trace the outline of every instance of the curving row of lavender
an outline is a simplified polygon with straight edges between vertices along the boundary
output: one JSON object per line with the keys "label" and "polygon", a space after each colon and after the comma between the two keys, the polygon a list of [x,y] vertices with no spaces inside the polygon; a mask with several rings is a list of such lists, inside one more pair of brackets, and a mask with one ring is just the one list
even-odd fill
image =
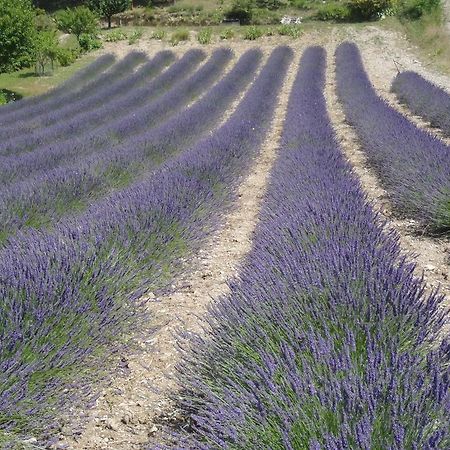
{"label": "curving row of lavender", "polygon": [[133,112],[135,119],[143,109],[144,112],[148,103],[165,93],[168,89],[186,78],[198,65],[206,57],[203,51],[192,51],[191,55],[187,55],[154,80],[141,86],[134,86],[130,83],[118,87],[128,91],[128,95],[121,95],[106,102],[100,98],[81,114],[75,116],[69,120],[61,120],[52,125],[38,129],[36,133],[15,136],[0,145],[0,154],[4,155],[21,153],[25,151],[38,150],[48,147],[49,143],[54,144],[69,140],[75,135],[86,136],[89,131],[95,132],[99,125],[109,122],[111,127],[115,120],[122,120],[124,116]]}
{"label": "curving row of lavender", "polygon": [[47,102],[38,103],[29,107],[25,110],[19,110],[7,115],[2,121],[3,129],[6,125],[10,124],[19,130],[21,125],[30,121],[46,113],[52,108],[57,108],[70,102],[78,100],[82,96],[89,95],[104,87],[105,85],[131,73],[135,70],[138,65],[143,63],[146,58],[146,54],[142,52],[132,52],[124,58],[113,65],[86,84],[80,90],[70,91],[62,95]]}
{"label": "curving row of lavender", "polygon": [[[2,138],[12,140],[19,132],[22,137],[31,133],[41,132],[44,127],[63,122],[67,123],[68,118],[71,123],[78,114],[84,114],[88,111],[100,105],[106,105],[113,101],[116,97],[125,95],[130,91],[149,82],[163,70],[169,63],[173,62],[175,55],[169,51],[163,51],[158,53],[155,57],[143,64],[135,71],[135,66],[141,64],[141,53],[131,53],[114,66],[124,65],[125,70],[116,70],[114,76],[110,74],[109,79],[100,87],[89,93],[82,91],[77,93],[77,98],[73,99],[69,102],[65,102],[50,109],[37,117],[27,121],[19,121],[8,128],[0,130]],[[2,142],[2,148],[5,147],[6,142]]]}
{"label": "curving row of lavender", "polygon": [[340,45],[336,51],[336,76],[338,96],[343,105],[347,120],[353,125],[361,141],[369,162],[376,172],[390,196],[394,206],[399,213],[417,219],[435,231],[450,231],[450,148],[437,138],[420,129],[389,105],[377,95],[365,72],[357,45],[348,42]]}
{"label": "curving row of lavender", "polygon": [[23,112],[32,110],[32,106],[37,104],[41,105],[50,105],[53,100],[57,98],[59,99],[70,93],[78,91],[94,79],[102,72],[108,69],[115,61],[115,55],[107,54],[98,58],[84,69],[80,70],[73,76],[48,92],[37,96],[29,97],[23,99],[19,102],[12,102],[2,106],[0,109],[0,124],[3,124],[3,118],[11,114],[15,114],[16,119],[23,116]]}
{"label": "curving row of lavender", "polygon": [[[230,72],[199,100],[190,107],[175,115],[159,126],[128,140],[123,144],[109,148],[81,160],[77,163],[72,162],[12,185],[3,190],[0,202],[0,241],[5,240],[9,235],[26,226],[35,228],[53,223],[61,217],[70,213],[77,212],[88,203],[104,195],[113,188],[122,188],[131,183],[144,173],[147,178],[149,170],[155,170],[160,164],[196,141],[218,121],[234,99],[239,95],[253,77],[262,56],[260,50],[250,50],[243,55]],[[218,63],[213,59],[214,64]]]}
{"label": "curving row of lavender", "polygon": [[213,133],[163,166],[157,173],[92,205],[84,214],[58,223],[51,231],[20,233],[0,252],[0,296],[2,303],[0,319],[0,414],[2,428],[39,426],[41,417],[54,415],[56,406],[65,401],[72,401],[73,386],[65,394],[63,388],[76,381],[76,387],[82,386],[78,367],[86,364],[89,356],[96,357],[104,344],[120,344],[120,331],[132,324],[138,298],[147,290],[160,288],[169,282],[180,257],[188,255],[215,225],[221,213],[233,197],[240,179],[257,153],[270,123],[280,88],[292,57],[291,49],[282,47],[276,49],[231,117]]}
{"label": "curving row of lavender", "polygon": [[[196,50],[187,51],[182,58],[161,75],[147,85],[134,91],[124,98],[91,112],[87,112],[67,128],[64,122],[60,125],[67,131],[59,140],[55,139],[51,144],[38,145],[30,152],[21,152],[17,155],[0,156],[0,185],[6,185],[16,181],[24,179],[35,173],[56,167],[62,163],[74,162],[78,159],[112,146],[124,140],[128,136],[121,136],[119,131],[128,127],[136,134],[140,133],[170,114],[185,105],[191,97],[186,95],[175,97],[174,92],[179,94],[180,88],[188,84],[196,89],[197,93],[208,86],[203,86],[202,82],[213,83],[219,75],[218,68],[213,64],[224,65],[230,56],[226,50],[219,52],[205,65],[191,76],[189,75],[205,57],[204,51]],[[84,127],[88,128],[87,132],[83,133]],[[55,131],[50,127],[49,134]],[[142,119],[151,115],[147,121]],[[88,124],[94,127],[91,131]],[[181,83],[188,75],[188,79]]]}
{"label": "curving row of lavender", "polygon": [[428,121],[432,126],[440,128],[445,135],[450,136],[450,95],[448,92],[427,80],[417,73],[412,71],[406,71],[397,74],[392,83],[391,87],[391,91],[395,93],[400,103],[405,104],[412,112]]}
{"label": "curving row of lavender", "polygon": [[450,379],[448,370],[450,347],[448,342],[433,350],[445,314],[438,306],[442,299],[437,294],[425,295],[423,283],[413,276],[413,267],[400,256],[398,237],[385,229],[368,202],[356,177],[342,155],[327,113],[324,94],[326,58],[323,48],[311,47],[304,52],[291,95],[278,158],[271,175],[252,249],[238,279],[230,283],[231,292],[211,308],[206,336],[190,335],[183,337],[189,342],[179,371],[180,383],[185,389],[182,407],[190,419],[190,431],[170,435],[171,444],[156,447],[196,450],[353,449],[448,449],[450,445],[449,409]]}

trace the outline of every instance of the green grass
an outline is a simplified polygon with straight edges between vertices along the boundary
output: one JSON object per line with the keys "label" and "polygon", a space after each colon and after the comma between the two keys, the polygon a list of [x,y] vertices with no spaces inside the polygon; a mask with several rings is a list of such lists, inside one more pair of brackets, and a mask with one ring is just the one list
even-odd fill
{"label": "green grass", "polygon": [[76,72],[90,63],[97,57],[92,54],[88,54],[82,56],[71,65],[66,67],[62,67],[55,65],[55,69],[53,75],[40,77],[35,75],[34,67],[28,68],[12,73],[4,73],[0,74],[0,90],[4,89],[15,92],[24,97],[42,94],[53,88],[69,78]]}

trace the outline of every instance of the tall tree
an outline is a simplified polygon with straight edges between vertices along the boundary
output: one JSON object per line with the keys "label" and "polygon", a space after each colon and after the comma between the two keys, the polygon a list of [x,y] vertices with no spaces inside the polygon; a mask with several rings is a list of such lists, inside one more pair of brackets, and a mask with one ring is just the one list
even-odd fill
{"label": "tall tree", "polygon": [[99,14],[107,19],[108,23],[108,28],[111,28],[111,19],[113,15],[126,11],[131,5],[131,0],[91,0],[90,3],[91,7],[99,12]]}
{"label": "tall tree", "polygon": [[32,62],[33,56],[34,42],[36,34],[34,23],[35,13],[31,0],[0,0],[0,72],[12,71],[28,65]]}

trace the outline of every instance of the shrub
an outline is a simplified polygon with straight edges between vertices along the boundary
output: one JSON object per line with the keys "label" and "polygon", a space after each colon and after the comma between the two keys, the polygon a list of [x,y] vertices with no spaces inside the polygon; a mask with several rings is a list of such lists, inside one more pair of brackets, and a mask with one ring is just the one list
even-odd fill
{"label": "shrub", "polygon": [[110,32],[104,35],[103,40],[106,42],[115,42],[123,40],[126,40],[128,37],[126,33],[121,30],[117,29]]}
{"label": "shrub", "polygon": [[424,13],[429,13],[438,8],[441,4],[441,0],[401,0],[396,3],[396,12],[400,17],[404,17],[410,19],[418,19],[424,15]]}
{"label": "shrub", "polygon": [[233,29],[229,28],[225,28],[220,34],[220,39],[225,40],[231,39],[234,37],[234,33]]}
{"label": "shrub", "polygon": [[7,99],[5,94],[4,93],[0,91],[0,105],[3,105],[7,103]]}
{"label": "shrub", "polygon": [[330,21],[328,20],[339,21],[344,21],[349,20],[351,16],[351,12],[348,6],[340,3],[331,3],[320,6],[316,15],[317,19],[324,21]]}
{"label": "shrub", "polygon": [[256,4],[258,8],[261,8],[270,10],[274,10],[279,9],[282,5],[282,4],[281,0],[256,0]]}
{"label": "shrub", "polygon": [[80,47],[82,51],[87,52],[98,49],[102,47],[102,43],[101,42],[96,36],[91,34],[84,33],[79,36],[78,40]]}
{"label": "shrub", "polygon": [[59,13],[56,17],[56,22],[59,29],[66,33],[74,34],[77,38],[81,47],[80,36],[83,35],[96,35],[98,28],[98,22],[96,14],[88,8],[84,6],[82,6],[72,9],[67,9]]}
{"label": "shrub", "polygon": [[234,1],[230,9],[224,14],[227,19],[239,20],[241,24],[250,24],[253,16],[254,4],[252,0],[234,0]]}
{"label": "shrub", "polygon": [[142,30],[136,30],[129,36],[128,40],[128,44],[131,45],[137,43],[142,36],[143,34]]}
{"label": "shrub", "polygon": [[75,62],[80,53],[79,49],[73,48],[69,49],[65,48],[59,48],[59,50],[57,56],[57,60],[60,65],[64,67],[70,65]]}
{"label": "shrub", "polygon": [[249,40],[255,40],[263,36],[264,32],[262,28],[255,26],[251,26],[246,29],[246,30],[244,34],[244,39]]}
{"label": "shrub", "polygon": [[178,45],[179,42],[189,40],[189,32],[190,31],[182,29],[184,30],[178,30],[173,33],[170,39],[170,43],[174,46]]}
{"label": "shrub", "polygon": [[289,36],[294,38],[298,38],[302,33],[299,27],[295,25],[282,25],[278,27],[278,35]]}
{"label": "shrub", "polygon": [[34,25],[34,11],[30,0],[0,0],[0,72],[7,72],[16,70],[22,67],[32,64],[34,43],[36,33]]}
{"label": "shrub", "polygon": [[391,6],[391,0],[350,0],[347,5],[350,12],[351,17],[355,20],[368,20],[373,19],[378,17],[387,9]]}
{"label": "shrub", "polygon": [[290,0],[290,2],[291,6],[296,8],[306,10],[306,9],[310,9],[309,1],[307,0]]}
{"label": "shrub", "polygon": [[204,28],[200,30],[197,36],[197,39],[199,43],[203,45],[208,44],[211,42],[212,34],[212,29],[210,28]]}
{"label": "shrub", "polygon": [[162,29],[160,29],[153,31],[153,32],[150,36],[151,39],[162,40],[164,39],[166,35],[166,31]]}

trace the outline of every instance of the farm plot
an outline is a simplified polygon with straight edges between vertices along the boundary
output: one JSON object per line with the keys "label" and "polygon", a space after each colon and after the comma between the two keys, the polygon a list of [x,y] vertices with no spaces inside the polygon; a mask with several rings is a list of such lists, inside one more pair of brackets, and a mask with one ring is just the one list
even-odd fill
{"label": "farm plot", "polygon": [[[303,53],[293,87],[292,58],[301,51],[274,45],[269,52],[247,47],[237,55],[231,49],[189,50],[179,56],[165,49],[150,58],[136,51],[119,60],[104,55],[64,86],[42,97],[0,108],[0,410],[0,446],[15,436],[38,435],[40,445],[52,445],[61,438],[59,416],[82,410],[95,398],[100,366],[114,353],[129,351],[127,339],[145,323],[157,327],[146,295],[165,294],[208,239],[213,237],[241,193],[242,184],[276,122],[281,141],[248,255],[237,279],[229,281],[230,294],[219,299],[208,315],[207,334],[185,334],[178,383],[185,391],[173,393],[184,419],[190,420],[190,431],[163,436],[156,447],[195,449],[448,448],[449,343],[441,331],[446,318],[442,294],[426,290],[423,281],[414,277],[414,266],[402,255],[397,236],[373,209],[338,144],[327,110],[324,93],[326,57],[323,47],[310,47]],[[433,225],[433,229],[446,232],[447,161],[439,151],[447,147],[421,131],[379,99],[367,79],[356,48],[346,42],[336,52],[339,95],[377,173],[393,197],[395,206]],[[284,123],[278,116],[280,92],[290,94]],[[381,119],[387,118],[407,130],[398,134]],[[137,448],[124,440],[116,450]],[[411,181],[421,166],[423,172],[414,186]],[[399,171],[407,160],[411,169]],[[144,442],[149,431],[143,426]],[[133,432],[131,421],[123,422]]]}
{"label": "farm plot", "polygon": [[173,445],[160,445],[156,448],[210,449],[435,448],[447,448],[450,442],[445,404],[448,399],[448,342],[436,349],[437,334],[446,317],[438,305],[442,298],[437,293],[424,297],[421,282],[412,276],[412,266],[402,258],[395,234],[387,231],[367,201],[358,181],[342,156],[327,114],[323,93],[325,56],[322,48],[310,48],[304,54],[290,100],[279,156],[272,173],[252,249],[238,279],[231,282],[231,294],[219,300],[212,308],[206,336],[195,335],[185,336],[189,345],[179,370],[184,402],[182,406],[192,422],[189,432],[164,437],[167,441],[174,440]]}
{"label": "farm plot", "polygon": [[[51,415],[62,400],[69,400],[60,395],[80,374],[78,368],[81,362],[98,355],[98,348],[107,342],[112,345],[120,332],[133,319],[135,326],[140,326],[136,300],[147,290],[164,287],[176,270],[176,261],[197,247],[203,238],[214,226],[219,213],[232,197],[238,180],[258,151],[270,121],[278,91],[292,56],[291,49],[280,47],[274,51],[234,113],[226,123],[204,139],[183,149],[180,155],[167,161],[157,172],[149,171],[143,174],[142,179],[91,204],[84,213],[52,224],[52,230],[23,230],[8,240],[1,251],[2,281],[0,295],[4,302],[0,317],[2,346],[0,352],[2,395],[1,410],[2,424],[7,428],[35,426],[43,415]],[[201,102],[180,114],[180,134],[188,133],[190,114],[205,114],[205,123],[195,129],[196,137],[219,119],[218,108],[226,106],[250,80],[260,59],[259,51],[252,51],[242,57],[233,70],[207,94],[209,101]],[[164,142],[157,142],[163,151]],[[211,106],[213,99],[219,102]],[[228,51],[218,53],[229,55]]]}

